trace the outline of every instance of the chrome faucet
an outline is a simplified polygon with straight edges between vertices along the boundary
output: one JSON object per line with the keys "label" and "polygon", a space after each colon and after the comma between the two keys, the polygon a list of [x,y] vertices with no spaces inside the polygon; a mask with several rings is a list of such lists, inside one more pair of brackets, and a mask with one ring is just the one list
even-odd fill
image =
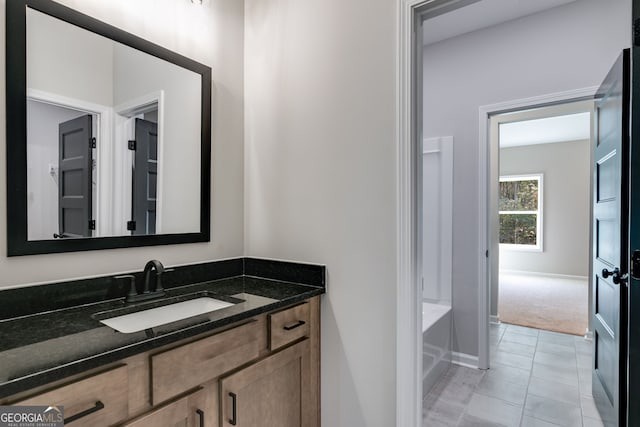
{"label": "chrome faucet", "polygon": [[[151,260],[145,265],[143,273],[144,281],[143,293],[137,293],[135,285],[135,281],[133,276],[125,276],[131,278],[131,285],[129,293],[126,298],[125,302],[138,302],[158,298],[165,296],[165,292],[162,285],[162,275],[165,271],[164,267],[160,261],[156,260]],[[151,291],[150,286],[152,270],[155,270],[155,288]]]}

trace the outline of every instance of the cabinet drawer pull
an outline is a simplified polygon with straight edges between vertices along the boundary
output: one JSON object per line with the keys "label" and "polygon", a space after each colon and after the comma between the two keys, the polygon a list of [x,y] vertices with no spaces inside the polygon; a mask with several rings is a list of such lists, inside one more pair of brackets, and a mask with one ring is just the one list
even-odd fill
{"label": "cabinet drawer pull", "polygon": [[231,397],[232,401],[232,416],[229,420],[230,424],[235,426],[237,423],[237,412],[236,414],[237,409],[236,400],[237,402],[237,397],[235,393],[231,392],[229,392],[229,397]]}
{"label": "cabinet drawer pull", "polygon": [[197,408],[196,412],[199,417],[199,427],[203,427],[205,426],[204,419],[204,413],[202,410],[198,409]]}
{"label": "cabinet drawer pull", "polygon": [[94,406],[65,419],[64,418],[64,423],[65,425],[72,422],[89,415],[100,410],[104,408],[106,406],[100,401],[96,401]]}
{"label": "cabinet drawer pull", "polygon": [[302,320],[300,320],[295,323],[291,325],[287,326],[284,326],[283,329],[289,331],[299,327],[305,324],[306,322]]}

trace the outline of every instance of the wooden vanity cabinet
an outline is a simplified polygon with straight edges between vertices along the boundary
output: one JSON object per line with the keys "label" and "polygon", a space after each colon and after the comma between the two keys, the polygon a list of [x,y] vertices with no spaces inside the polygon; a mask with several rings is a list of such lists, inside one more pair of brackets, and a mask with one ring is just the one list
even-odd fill
{"label": "wooden vanity cabinet", "polygon": [[311,425],[311,411],[310,402],[308,398],[310,390],[310,347],[308,338],[265,358],[220,380],[221,412],[221,427],[228,427],[298,427]]}
{"label": "wooden vanity cabinet", "polygon": [[320,427],[319,296],[290,307],[258,316],[210,333],[127,358],[109,366],[87,372],[0,400],[0,404],[43,405],[64,405],[65,418],[73,416],[72,427],[124,426],[129,427]]}

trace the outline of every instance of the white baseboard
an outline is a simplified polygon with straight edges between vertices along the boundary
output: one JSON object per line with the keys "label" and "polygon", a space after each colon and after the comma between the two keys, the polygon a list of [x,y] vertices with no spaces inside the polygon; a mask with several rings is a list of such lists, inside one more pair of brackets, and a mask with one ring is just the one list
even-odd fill
{"label": "white baseboard", "polygon": [[593,331],[587,329],[584,336],[585,340],[590,341],[594,340],[593,339]]}
{"label": "white baseboard", "polygon": [[490,323],[495,324],[500,324],[499,316],[497,315],[490,315]]}
{"label": "white baseboard", "polygon": [[587,276],[570,275],[550,273],[538,272],[529,271],[511,270],[504,270],[500,269],[499,273],[524,275],[531,276],[538,276],[554,278],[565,279],[584,280],[588,280]]}
{"label": "white baseboard", "polygon": [[451,351],[451,362],[454,364],[470,368],[478,369],[478,362],[479,360],[477,356],[473,356],[468,354]]}

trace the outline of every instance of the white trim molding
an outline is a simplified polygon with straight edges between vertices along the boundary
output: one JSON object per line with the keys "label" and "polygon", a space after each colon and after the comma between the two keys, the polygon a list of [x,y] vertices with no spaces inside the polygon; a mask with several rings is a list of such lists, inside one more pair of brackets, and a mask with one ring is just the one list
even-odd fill
{"label": "white trim molding", "polygon": [[558,104],[591,99],[597,91],[598,87],[588,87],[580,89],[565,91],[482,106],[479,107],[479,133],[478,137],[479,145],[478,168],[478,230],[479,234],[478,269],[479,278],[478,283],[478,329],[479,341],[478,368],[483,369],[489,369],[489,337],[490,305],[491,261],[496,255],[490,252],[491,241],[489,232],[490,226],[489,201],[490,193],[489,189],[491,172],[490,167],[490,159],[496,156],[497,146],[493,148],[489,136],[489,120],[492,115],[537,107],[550,106]]}
{"label": "white trim molding", "polygon": [[455,352],[452,351],[451,354],[452,360],[451,358],[452,363],[461,366],[471,368],[478,369],[478,364],[479,360],[477,356],[470,355],[465,353]]}
{"label": "white trim molding", "polygon": [[419,344],[422,332],[419,323],[421,314],[418,310],[419,296],[417,283],[416,212],[415,205],[416,183],[414,167],[415,134],[413,85],[414,25],[415,9],[426,2],[418,0],[399,0],[397,13],[398,27],[396,74],[396,87],[397,103],[396,107],[397,139],[396,153],[397,161],[397,209],[396,213],[397,253],[397,261],[396,377],[396,426],[401,427],[417,427],[421,425],[421,401],[422,387],[421,380],[422,360],[418,355],[422,350]]}
{"label": "white trim molding", "polygon": [[500,274],[514,274],[530,276],[537,276],[553,278],[562,279],[583,280],[587,281],[589,276],[573,275],[561,274],[530,271],[516,270],[500,269]]}

